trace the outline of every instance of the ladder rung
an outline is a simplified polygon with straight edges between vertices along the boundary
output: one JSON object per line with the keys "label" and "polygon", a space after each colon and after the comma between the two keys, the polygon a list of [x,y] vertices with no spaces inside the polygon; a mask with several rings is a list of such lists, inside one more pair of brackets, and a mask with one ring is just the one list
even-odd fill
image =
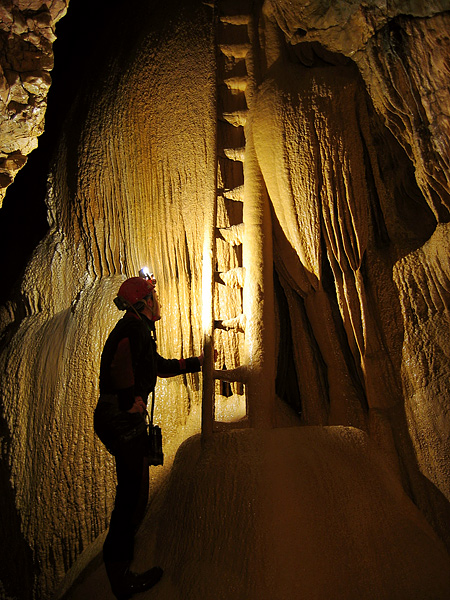
{"label": "ladder rung", "polygon": [[245,110],[240,110],[228,113],[223,113],[223,118],[229,123],[235,127],[244,126],[246,122],[247,118],[248,110],[244,109]]}
{"label": "ladder rung", "polygon": [[228,330],[232,329],[238,332],[245,333],[245,325],[246,319],[245,315],[241,313],[241,314],[236,317],[230,319],[216,320],[214,321],[214,325],[216,329]]}
{"label": "ladder rung", "polygon": [[246,383],[248,376],[248,370],[246,366],[235,367],[235,369],[225,370],[214,370],[213,375],[214,379],[231,382],[237,382]]}
{"label": "ladder rung", "polygon": [[224,198],[235,201],[239,202],[243,202],[244,200],[244,185],[241,185],[236,187],[232,189],[228,189],[224,190],[222,194]]}
{"label": "ladder rung", "polygon": [[214,432],[225,432],[231,430],[247,428],[250,426],[250,422],[247,416],[237,421],[214,421]]}
{"label": "ladder rung", "polygon": [[225,272],[215,272],[215,282],[223,284],[229,287],[236,288],[240,289],[244,287],[245,273],[245,267],[238,267]]}
{"label": "ladder rung", "polygon": [[220,44],[219,46],[222,53],[229,58],[242,59],[246,57],[252,46],[248,43],[239,44],[237,43],[235,44]]}
{"label": "ladder rung", "polygon": [[245,147],[240,147],[242,148],[224,148],[223,151],[226,157],[227,158],[231,160],[240,162],[244,162],[245,152]]}
{"label": "ladder rung", "polygon": [[249,23],[251,18],[251,14],[239,14],[235,15],[224,15],[220,16],[220,21],[224,23],[235,25],[245,25]]}
{"label": "ladder rung", "polygon": [[232,246],[237,246],[242,244],[243,242],[245,228],[244,223],[239,223],[239,224],[224,228],[217,228],[218,231],[223,239]]}
{"label": "ladder rung", "polygon": [[224,80],[225,85],[233,92],[242,92],[246,90],[248,82],[248,77],[243,76],[239,77],[231,77]]}

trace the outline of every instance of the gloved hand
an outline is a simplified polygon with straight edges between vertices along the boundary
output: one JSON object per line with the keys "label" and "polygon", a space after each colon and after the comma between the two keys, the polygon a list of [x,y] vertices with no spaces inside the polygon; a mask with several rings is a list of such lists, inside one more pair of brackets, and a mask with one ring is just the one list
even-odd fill
{"label": "gloved hand", "polygon": [[146,405],[142,398],[142,397],[137,396],[131,409],[130,408],[127,412],[131,413],[135,413],[137,412],[143,414],[146,410]]}

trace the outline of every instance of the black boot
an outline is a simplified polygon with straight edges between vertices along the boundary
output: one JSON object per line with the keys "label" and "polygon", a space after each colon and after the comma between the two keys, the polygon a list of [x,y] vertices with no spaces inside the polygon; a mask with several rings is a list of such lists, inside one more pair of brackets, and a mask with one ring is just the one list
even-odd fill
{"label": "black boot", "polygon": [[106,568],[112,591],[118,600],[128,600],[134,595],[146,591],[158,583],[163,574],[163,570],[159,567],[154,567],[142,573],[135,573],[129,570],[128,566],[124,567],[122,563],[105,563]]}

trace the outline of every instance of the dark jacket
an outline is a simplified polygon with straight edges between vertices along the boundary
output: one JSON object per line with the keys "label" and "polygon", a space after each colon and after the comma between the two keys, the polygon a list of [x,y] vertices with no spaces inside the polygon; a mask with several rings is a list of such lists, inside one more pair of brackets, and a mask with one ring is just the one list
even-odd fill
{"label": "dark jacket", "polygon": [[169,377],[188,372],[199,372],[201,363],[197,357],[179,360],[175,359],[165,359],[157,353],[154,322],[148,319],[142,314],[140,319],[136,314],[130,311],[120,320],[110,334],[105,344],[101,358],[100,373],[100,394],[113,394],[118,396],[120,410],[129,410],[132,406],[136,396],[140,396],[146,402],[149,395],[155,387],[157,376]]}

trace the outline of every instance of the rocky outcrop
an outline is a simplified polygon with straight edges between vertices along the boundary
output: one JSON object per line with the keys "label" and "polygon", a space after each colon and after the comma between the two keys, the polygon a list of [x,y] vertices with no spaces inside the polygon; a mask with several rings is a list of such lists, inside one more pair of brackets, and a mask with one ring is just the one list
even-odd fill
{"label": "rocky outcrop", "polygon": [[66,14],[68,0],[7,0],[0,5],[0,208],[7,188],[13,181],[16,174],[26,163],[28,154],[38,146],[38,138],[44,130],[47,94],[51,84],[50,72],[53,67],[53,51],[52,46],[55,39],[55,23]]}

